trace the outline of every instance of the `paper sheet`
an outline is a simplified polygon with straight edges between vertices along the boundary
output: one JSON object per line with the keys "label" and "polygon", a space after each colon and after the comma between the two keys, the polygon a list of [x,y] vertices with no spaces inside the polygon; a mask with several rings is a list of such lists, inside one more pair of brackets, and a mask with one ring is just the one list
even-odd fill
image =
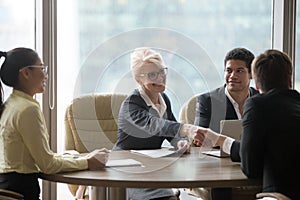
{"label": "paper sheet", "polygon": [[142,163],[136,160],[132,159],[117,159],[115,160],[108,160],[107,164],[106,162],[106,167],[124,167],[128,166],[126,167],[131,166],[142,166]]}
{"label": "paper sheet", "polygon": [[131,150],[132,153],[135,153],[144,155],[154,158],[158,158],[168,156],[178,152],[176,151],[171,150],[163,148],[161,149],[145,150]]}

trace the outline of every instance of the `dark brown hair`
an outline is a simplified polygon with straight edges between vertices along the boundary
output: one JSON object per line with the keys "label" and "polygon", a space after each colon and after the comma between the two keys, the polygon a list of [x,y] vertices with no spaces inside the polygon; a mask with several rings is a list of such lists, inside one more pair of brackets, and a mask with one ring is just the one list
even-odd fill
{"label": "dark brown hair", "polygon": [[256,57],[253,62],[252,67],[253,77],[256,83],[262,91],[266,92],[274,88],[287,89],[292,88],[292,76],[293,70],[292,63],[288,55],[278,50],[267,50],[263,53]]}
{"label": "dark brown hair", "polygon": [[[35,64],[39,58],[38,54],[33,50],[28,48],[20,47],[21,48],[16,48],[11,50],[7,52],[4,52],[0,51],[0,58],[2,57],[6,58],[2,64],[0,71],[0,77],[3,83],[8,86],[12,87],[16,86],[18,82],[19,70],[24,67]],[[1,82],[0,83],[1,96],[0,105],[0,117],[2,113],[4,108],[3,99],[3,90]]]}

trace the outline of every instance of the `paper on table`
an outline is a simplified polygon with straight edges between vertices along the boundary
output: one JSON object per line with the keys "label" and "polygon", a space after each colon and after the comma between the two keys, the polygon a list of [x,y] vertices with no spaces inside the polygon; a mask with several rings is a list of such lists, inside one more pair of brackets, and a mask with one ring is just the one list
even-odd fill
{"label": "paper on table", "polygon": [[132,159],[118,159],[114,160],[108,160],[106,164],[106,167],[118,167],[133,166],[142,166],[142,163],[136,160]]}
{"label": "paper on table", "polygon": [[165,148],[160,149],[146,150],[131,150],[132,153],[135,153],[144,155],[154,158],[158,158],[171,155],[175,153],[177,153],[177,151],[170,150]]}

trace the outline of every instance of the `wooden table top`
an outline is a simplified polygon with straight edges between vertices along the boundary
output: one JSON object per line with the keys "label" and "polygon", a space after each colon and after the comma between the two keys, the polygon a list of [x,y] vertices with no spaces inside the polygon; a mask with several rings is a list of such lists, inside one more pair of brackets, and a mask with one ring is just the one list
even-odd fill
{"label": "wooden table top", "polygon": [[207,187],[227,187],[250,186],[261,186],[261,180],[249,179],[241,172],[240,163],[235,163],[230,160],[230,158],[219,158],[205,155],[200,152],[200,148],[196,147],[193,147],[191,153],[178,156],[159,158],[153,158],[133,153],[129,151],[115,151],[110,154],[110,159],[124,159],[131,158],[141,162],[144,166],[118,167],[110,167],[97,171],[82,171],[61,173],[49,175],[41,174],[41,178],[49,181],[74,184],[95,186],[112,187],[126,187],[143,188],[147,187],[152,188],[172,188]]}

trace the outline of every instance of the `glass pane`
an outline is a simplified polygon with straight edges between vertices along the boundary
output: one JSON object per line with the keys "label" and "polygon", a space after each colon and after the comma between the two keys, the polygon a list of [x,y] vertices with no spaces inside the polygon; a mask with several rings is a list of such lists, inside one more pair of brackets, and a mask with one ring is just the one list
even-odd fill
{"label": "glass pane", "polygon": [[[150,46],[161,51],[166,62],[170,67],[170,73],[168,77],[168,88],[166,92],[171,96],[174,111],[177,115],[180,107],[185,100],[194,94],[218,86],[223,83],[223,58],[227,51],[238,46],[244,46],[256,53],[260,52],[271,46],[271,1],[251,1],[240,4],[238,0],[229,0],[221,3],[217,0],[171,1],[161,0],[151,1],[134,1],[120,0],[108,1],[103,0],[93,1],[88,4],[82,0],[75,1],[62,1],[57,3],[59,12],[58,19],[59,27],[58,32],[59,50],[58,75],[59,100],[64,109],[66,103],[70,102],[72,98],[86,93],[103,92],[116,92],[129,93],[135,86],[130,77],[129,64],[129,54],[135,47],[144,46]],[[257,10],[257,3],[261,4]],[[231,6],[236,4],[240,6]]]}
{"label": "glass pane", "polygon": [[[35,0],[0,0],[0,17],[1,21],[0,32],[0,37],[1,51],[8,51],[14,48],[19,47],[26,47],[34,49],[35,47]],[[13,89],[2,84],[4,91],[4,99],[6,100],[11,93]],[[4,60],[4,58],[1,58],[0,61],[1,65]],[[41,180],[40,183],[41,186]]]}
{"label": "glass pane", "polygon": [[[22,47],[35,48],[35,5],[34,7],[35,0],[25,0],[21,1],[17,0],[0,0],[0,11],[1,9],[0,16],[1,21],[0,32],[0,37],[1,51],[7,51],[17,47]],[[11,88],[4,86],[4,98],[6,99],[11,92]],[[1,64],[4,60],[3,57],[0,61]]]}
{"label": "glass pane", "polygon": [[[228,0],[224,1],[216,0],[154,0],[150,1],[132,0],[95,0],[88,3],[84,0],[65,0],[58,2],[58,112],[58,130],[62,135],[64,131],[64,114],[66,108],[75,97],[88,93],[129,93],[137,86],[132,79],[130,71],[130,54],[134,48],[142,46],[149,46],[161,52],[166,64],[169,68],[166,92],[171,100],[174,113],[178,120],[180,108],[191,96],[214,88],[224,84],[223,75],[223,60],[227,51],[237,47],[245,47],[251,50],[255,55],[271,47],[272,0],[263,1],[259,0],[243,1],[242,5],[239,0]],[[63,139],[58,143],[59,149],[63,149]]]}

